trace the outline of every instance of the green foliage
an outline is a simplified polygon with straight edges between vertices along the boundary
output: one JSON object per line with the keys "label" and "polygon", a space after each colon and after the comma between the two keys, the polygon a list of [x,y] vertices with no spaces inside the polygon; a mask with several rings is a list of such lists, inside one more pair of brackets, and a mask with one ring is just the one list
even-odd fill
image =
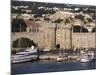
{"label": "green foliage", "polygon": [[91,18],[87,18],[88,22],[92,22],[92,19]]}
{"label": "green foliage", "polygon": [[44,20],[49,21],[50,21],[50,18],[48,18],[44,17]]}
{"label": "green foliage", "polygon": [[42,14],[36,14],[35,13],[34,18],[42,17]]}
{"label": "green foliage", "polygon": [[56,11],[50,10],[49,13],[52,14],[56,13]]}
{"label": "green foliage", "polygon": [[64,20],[62,19],[58,19],[53,22],[55,23],[60,23]]}
{"label": "green foliage", "polygon": [[70,23],[70,20],[69,19],[65,19],[64,23],[67,24],[65,23]]}
{"label": "green foliage", "polygon": [[79,20],[84,21],[84,16],[80,14],[81,15],[76,15],[75,18],[77,19],[81,19]]}

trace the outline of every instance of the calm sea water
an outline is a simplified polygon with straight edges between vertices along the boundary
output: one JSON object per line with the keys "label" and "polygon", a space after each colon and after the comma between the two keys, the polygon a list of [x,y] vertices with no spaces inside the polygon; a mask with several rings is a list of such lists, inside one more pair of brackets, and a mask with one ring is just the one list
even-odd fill
{"label": "calm sea water", "polygon": [[95,69],[96,67],[95,63],[96,64],[95,62],[86,63],[82,63],[75,61],[69,61],[59,62],[48,60],[50,61],[46,60],[42,61],[44,60],[41,61],[27,62],[26,63],[12,64],[11,68],[12,74],[23,74],[32,73],[36,73],[51,72],[66,71],[82,70]]}

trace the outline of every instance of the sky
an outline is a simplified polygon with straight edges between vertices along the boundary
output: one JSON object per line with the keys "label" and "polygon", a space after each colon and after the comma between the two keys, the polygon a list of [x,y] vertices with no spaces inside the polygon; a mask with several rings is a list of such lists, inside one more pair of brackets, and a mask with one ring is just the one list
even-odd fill
{"label": "sky", "polygon": [[72,4],[76,4],[89,5],[96,5],[96,2],[98,1],[94,0],[14,0],[17,1],[32,1],[41,2],[45,2],[58,3],[65,3],[68,4],[66,3]]}

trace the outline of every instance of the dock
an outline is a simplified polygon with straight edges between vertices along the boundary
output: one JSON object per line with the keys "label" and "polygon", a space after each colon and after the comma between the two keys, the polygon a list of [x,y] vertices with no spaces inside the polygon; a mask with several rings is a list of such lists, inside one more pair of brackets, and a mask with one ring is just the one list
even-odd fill
{"label": "dock", "polygon": [[[57,55],[40,55],[39,58],[41,60],[57,60],[55,59],[59,56]],[[80,57],[77,55],[73,55],[75,56],[71,55],[66,56],[68,57],[63,57],[67,60],[76,60]]]}

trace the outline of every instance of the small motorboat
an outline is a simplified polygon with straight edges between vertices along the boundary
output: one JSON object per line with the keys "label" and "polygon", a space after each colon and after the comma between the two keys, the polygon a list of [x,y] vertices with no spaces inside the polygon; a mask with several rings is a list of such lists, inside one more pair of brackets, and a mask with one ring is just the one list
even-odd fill
{"label": "small motorboat", "polygon": [[81,52],[80,58],[80,62],[90,62],[94,60],[95,60],[95,56],[94,52],[90,52],[84,53],[86,52],[82,53]]}
{"label": "small motorboat", "polygon": [[62,56],[58,56],[57,59],[58,62],[64,61],[64,58]]}
{"label": "small motorboat", "polygon": [[22,52],[19,52],[11,56],[11,62],[14,63],[27,62],[27,61],[36,60],[38,59],[38,56],[37,49],[28,49]]}
{"label": "small motorboat", "polygon": [[82,54],[80,58],[80,62],[89,62],[90,60],[87,54]]}

